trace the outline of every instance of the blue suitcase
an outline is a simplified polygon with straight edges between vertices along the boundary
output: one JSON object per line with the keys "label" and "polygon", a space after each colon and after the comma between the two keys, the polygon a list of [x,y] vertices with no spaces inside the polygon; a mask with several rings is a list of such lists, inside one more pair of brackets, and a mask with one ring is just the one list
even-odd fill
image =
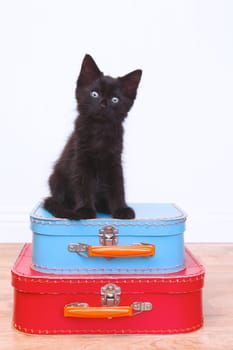
{"label": "blue suitcase", "polygon": [[32,269],[45,273],[66,274],[155,274],[178,272],[184,269],[184,236],[186,214],[174,204],[132,204],[137,218],[130,220],[113,219],[110,215],[99,213],[96,219],[81,220],[80,221],[56,218],[43,208],[42,202],[31,212],[31,227],[33,236]]}

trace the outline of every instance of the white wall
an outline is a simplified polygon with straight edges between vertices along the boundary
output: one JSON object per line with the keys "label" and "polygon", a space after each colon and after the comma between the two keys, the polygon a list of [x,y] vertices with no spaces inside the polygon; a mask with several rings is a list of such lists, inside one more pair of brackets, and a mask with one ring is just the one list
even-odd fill
{"label": "white wall", "polygon": [[72,129],[75,115],[74,87],[84,53],[91,53],[103,71],[114,76],[122,75],[136,68],[142,68],[144,72],[137,100],[126,124],[124,163],[128,202],[175,202],[189,214],[186,236],[186,241],[233,241],[233,209],[232,205],[233,191],[233,163],[232,159],[233,141],[233,102],[233,2],[229,0],[176,1],[102,0],[95,1],[69,0],[2,0],[0,4],[0,40],[1,46],[0,63],[0,116],[1,120],[0,135],[1,178],[0,185],[0,241],[31,241],[28,214],[35,203],[48,194],[47,181],[53,164]]}

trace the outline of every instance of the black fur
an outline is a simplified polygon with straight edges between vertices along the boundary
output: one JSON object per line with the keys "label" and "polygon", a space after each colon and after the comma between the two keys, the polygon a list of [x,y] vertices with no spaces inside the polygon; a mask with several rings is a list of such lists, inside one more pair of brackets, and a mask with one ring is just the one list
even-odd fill
{"label": "black fur", "polygon": [[142,70],[136,70],[123,77],[115,78],[103,75],[90,55],[86,55],[83,61],[75,92],[78,105],[79,115],[75,123],[75,128],[55,166],[49,181],[51,196],[45,199],[44,207],[56,217],[80,220],[79,219],[96,218],[96,211],[111,213],[113,217],[123,219],[133,219],[135,215],[133,209],[127,206],[125,199],[121,158],[123,143],[123,128],[122,124],[135,99],[138,85],[141,78]]}

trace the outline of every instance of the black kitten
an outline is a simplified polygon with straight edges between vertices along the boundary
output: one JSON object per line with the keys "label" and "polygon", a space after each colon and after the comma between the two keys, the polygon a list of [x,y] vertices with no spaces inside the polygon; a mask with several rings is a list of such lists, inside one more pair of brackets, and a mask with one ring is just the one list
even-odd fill
{"label": "black kitten", "polygon": [[49,180],[51,196],[44,201],[44,207],[56,217],[75,219],[87,219],[96,217],[96,210],[100,212],[111,213],[114,218],[125,219],[133,219],[135,215],[133,209],[127,206],[125,199],[121,157],[123,142],[123,128],[122,124],[135,99],[142,72],[141,70],[136,70],[120,78],[113,78],[109,76],[104,76],[90,55],[86,55],[83,61],[80,74],[78,78],[76,90],[76,97],[78,104],[79,115],[75,123],[75,128],[54,168]]}

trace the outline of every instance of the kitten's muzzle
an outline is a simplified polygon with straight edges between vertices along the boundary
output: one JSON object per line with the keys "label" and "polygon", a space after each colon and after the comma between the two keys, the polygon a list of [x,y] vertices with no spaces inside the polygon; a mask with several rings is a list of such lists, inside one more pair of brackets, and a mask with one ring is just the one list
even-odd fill
{"label": "kitten's muzzle", "polygon": [[107,107],[107,100],[103,99],[100,101],[100,105],[101,109],[103,109]]}

